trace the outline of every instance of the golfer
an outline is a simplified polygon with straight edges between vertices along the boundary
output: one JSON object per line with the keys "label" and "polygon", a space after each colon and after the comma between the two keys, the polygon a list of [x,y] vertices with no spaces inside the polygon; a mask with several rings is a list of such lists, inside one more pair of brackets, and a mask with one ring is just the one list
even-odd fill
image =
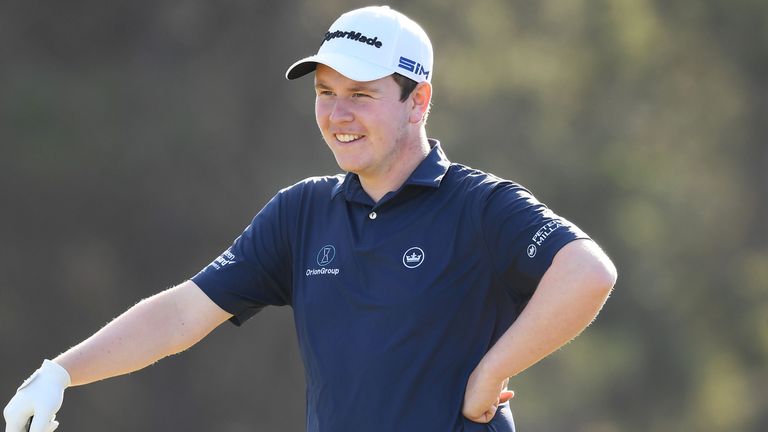
{"label": "golfer", "polygon": [[21,432],[31,417],[31,432],[53,431],[65,389],[141,369],[157,360],[189,348],[226,320],[239,326],[267,305],[291,305],[306,377],[306,430],[312,432],[419,432],[514,431],[507,382],[578,335],[596,317],[616,281],[616,269],[607,257],[580,229],[539,202],[521,185],[450,161],[439,141],[427,137],[425,125],[432,97],[433,53],[429,37],[417,23],[388,7],[367,7],[343,14],[318,41],[319,52],[290,66],[287,79],[314,74],[316,124],[344,174],[309,178],[276,193],[226,251],[189,280],[140,302],[83,342],[43,364],[20,388],[5,408],[6,432]]}

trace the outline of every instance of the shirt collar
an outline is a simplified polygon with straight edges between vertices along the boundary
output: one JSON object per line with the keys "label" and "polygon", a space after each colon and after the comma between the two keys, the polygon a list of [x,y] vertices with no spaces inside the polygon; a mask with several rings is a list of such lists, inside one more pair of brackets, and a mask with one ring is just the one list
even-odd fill
{"label": "shirt collar", "polygon": [[[450,163],[441,147],[440,142],[435,139],[428,139],[431,150],[425,158],[416,168],[406,180],[402,186],[412,185],[438,188],[450,165]],[[360,187],[359,183],[359,179],[356,174],[348,172],[332,189],[330,198],[334,198],[344,190],[348,199],[351,192],[350,188],[354,185]]]}

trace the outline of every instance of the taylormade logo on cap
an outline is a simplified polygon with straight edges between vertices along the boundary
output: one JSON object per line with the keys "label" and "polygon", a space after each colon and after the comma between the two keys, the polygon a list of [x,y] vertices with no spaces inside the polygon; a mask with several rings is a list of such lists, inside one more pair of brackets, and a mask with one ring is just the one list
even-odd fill
{"label": "taylormade logo on cap", "polygon": [[378,37],[371,38],[363,35],[359,32],[351,31],[337,31],[333,32],[328,32],[325,34],[324,41],[325,42],[329,41],[335,38],[345,38],[353,40],[370,45],[374,46],[377,48],[381,48],[382,42],[378,40]]}
{"label": "taylormade logo on cap", "polygon": [[290,66],[286,73],[286,78],[295,79],[314,71],[318,63],[327,65],[348,78],[357,81],[371,81],[396,73],[403,75],[418,82],[431,80],[432,73],[433,55],[431,43],[425,31],[415,22],[401,13],[386,6],[378,6],[358,9],[345,13],[334,22],[322,38],[322,42],[317,54],[303,59]]}

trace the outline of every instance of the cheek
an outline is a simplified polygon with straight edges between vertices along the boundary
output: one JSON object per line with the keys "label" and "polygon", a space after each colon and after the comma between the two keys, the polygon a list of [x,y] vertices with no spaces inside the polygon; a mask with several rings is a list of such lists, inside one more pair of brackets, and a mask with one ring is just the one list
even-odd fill
{"label": "cheek", "polygon": [[328,118],[327,104],[319,100],[315,100],[315,116],[317,124],[322,128],[322,125],[326,122],[323,120]]}

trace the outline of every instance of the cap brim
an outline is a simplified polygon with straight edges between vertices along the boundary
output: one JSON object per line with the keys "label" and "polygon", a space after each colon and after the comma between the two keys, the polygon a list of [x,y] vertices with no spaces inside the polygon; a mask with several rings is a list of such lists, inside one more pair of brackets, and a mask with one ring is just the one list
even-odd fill
{"label": "cap brim", "polygon": [[291,65],[286,72],[286,78],[290,80],[296,79],[315,71],[316,67],[318,63],[323,64],[332,68],[341,74],[350,79],[363,82],[376,80],[392,74],[392,70],[363,61],[355,57],[337,53],[320,53],[300,60]]}

